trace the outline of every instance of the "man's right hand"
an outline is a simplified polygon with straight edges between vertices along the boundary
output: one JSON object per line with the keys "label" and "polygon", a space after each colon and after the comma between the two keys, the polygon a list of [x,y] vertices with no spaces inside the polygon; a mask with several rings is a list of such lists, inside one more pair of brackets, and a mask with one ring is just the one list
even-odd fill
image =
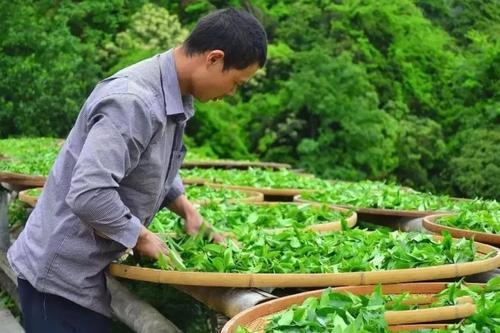
{"label": "man's right hand", "polygon": [[163,240],[162,240],[155,234],[143,226],[142,227],[136,246],[134,248],[135,252],[136,251],[142,256],[147,256],[156,259],[158,259],[160,253],[163,253],[164,255],[168,255],[169,251],[168,247]]}

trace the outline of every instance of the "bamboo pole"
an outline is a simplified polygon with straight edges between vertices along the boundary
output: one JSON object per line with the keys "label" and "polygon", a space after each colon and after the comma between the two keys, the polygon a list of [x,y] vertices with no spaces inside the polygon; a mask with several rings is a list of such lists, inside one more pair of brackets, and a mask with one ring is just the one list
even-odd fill
{"label": "bamboo pole", "polygon": [[21,309],[21,307],[18,290],[17,276],[12,270],[6,256],[6,252],[0,252],[0,288],[8,293],[18,308]]}
{"label": "bamboo pole", "polygon": [[10,239],[8,219],[8,192],[0,186],[0,251],[6,252],[10,245]]}
{"label": "bamboo pole", "polygon": [[111,307],[114,315],[121,321],[137,333],[182,333],[182,331],[149,304],[139,299],[117,280],[113,277],[107,276],[107,286],[111,296]]}
{"label": "bamboo pole", "polygon": [[24,330],[18,321],[17,321],[9,310],[5,308],[0,308],[0,325],[2,332],[15,333],[22,333],[25,331]]}
{"label": "bamboo pole", "polygon": [[[147,303],[141,300],[115,279],[111,277],[107,277],[107,283],[108,289],[111,295],[111,308],[116,318],[125,324],[135,332],[140,333],[181,333],[180,329],[158,312],[157,310]],[[9,293],[17,307],[21,309],[17,287],[17,277],[10,267],[5,253],[0,253],[0,287]]]}
{"label": "bamboo pole", "polygon": [[181,285],[174,285],[174,287],[189,295],[204,304],[209,308],[213,310],[221,313],[230,318],[244,310],[261,303],[277,298],[276,296],[255,288],[249,289],[238,289],[234,288],[212,287],[210,288],[204,287]]}

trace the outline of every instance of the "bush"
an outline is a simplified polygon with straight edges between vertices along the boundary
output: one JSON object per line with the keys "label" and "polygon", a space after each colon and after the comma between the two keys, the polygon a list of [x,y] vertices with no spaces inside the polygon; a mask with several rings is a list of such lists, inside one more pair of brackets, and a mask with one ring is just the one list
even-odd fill
{"label": "bush", "polygon": [[95,51],[91,46],[82,44],[79,39],[71,35],[70,31],[62,22],[65,18],[45,16],[40,16],[32,6],[15,2],[2,2],[0,9],[3,28],[0,33],[0,70],[3,74],[0,80],[0,137],[11,135],[54,136],[66,136],[73,123],[86,96],[97,79],[99,69],[98,64],[86,62],[88,53]]}
{"label": "bush", "polygon": [[449,174],[451,188],[457,196],[478,197],[500,200],[500,183],[499,179],[500,171],[500,127],[491,130],[481,129],[464,131],[457,136],[452,145],[451,158],[447,170]]}
{"label": "bush", "polygon": [[107,43],[100,51],[100,59],[105,67],[111,67],[107,74],[111,74],[123,68],[155,54],[169,49],[182,43],[187,36],[188,31],[182,27],[176,15],[171,15],[167,10],[152,3],[147,3],[139,11],[132,16],[130,26],[124,31],[118,33],[115,37],[115,41]]}

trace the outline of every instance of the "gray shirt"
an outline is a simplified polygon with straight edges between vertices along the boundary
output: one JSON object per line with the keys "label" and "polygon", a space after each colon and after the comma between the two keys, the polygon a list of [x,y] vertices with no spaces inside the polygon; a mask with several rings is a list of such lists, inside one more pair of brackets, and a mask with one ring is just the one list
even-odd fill
{"label": "gray shirt", "polygon": [[[8,259],[14,271],[21,277],[29,281],[38,291],[59,295],[91,310],[110,316],[110,299],[106,289],[104,272],[110,263],[136,244],[142,225],[148,225],[157,211],[183,193],[182,183],[178,173],[186,151],[182,139],[186,121],[194,114],[191,96],[181,96],[172,50],[124,69],[99,83],[86,101],[49,175],[42,194],[23,231],[8,252]],[[110,239],[99,236],[97,232]]]}

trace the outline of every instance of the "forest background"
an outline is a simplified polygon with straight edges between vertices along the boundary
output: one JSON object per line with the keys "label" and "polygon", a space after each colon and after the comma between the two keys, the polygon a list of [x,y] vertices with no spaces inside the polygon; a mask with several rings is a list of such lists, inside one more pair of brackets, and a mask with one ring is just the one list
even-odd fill
{"label": "forest background", "polygon": [[269,37],[269,59],[266,67],[234,96],[223,101],[197,105],[196,115],[187,128],[188,147],[201,147],[208,156],[237,159],[256,159],[285,162],[327,178],[351,180],[371,179],[395,181],[416,189],[465,197],[500,198],[500,12],[498,0],[349,0],[337,1],[315,0],[148,1],[142,0],[24,1],[13,0],[0,2],[0,138],[26,136],[66,137],[85,99],[97,82],[126,66],[180,44],[200,17],[217,8],[235,6],[250,11],[263,22]]}

